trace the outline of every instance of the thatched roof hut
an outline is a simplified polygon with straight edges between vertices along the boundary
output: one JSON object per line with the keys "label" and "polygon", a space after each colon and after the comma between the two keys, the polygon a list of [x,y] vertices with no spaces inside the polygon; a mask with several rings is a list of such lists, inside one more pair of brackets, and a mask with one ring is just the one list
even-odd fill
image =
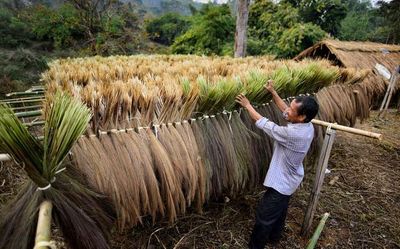
{"label": "thatched roof hut", "polygon": [[371,69],[375,67],[376,63],[382,64],[392,72],[400,63],[400,45],[391,45],[379,43],[367,42],[340,41],[326,39],[320,42],[302,52],[293,59],[297,60],[301,60],[305,58],[325,58],[331,61],[336,65],[350,68],[365,69]]}

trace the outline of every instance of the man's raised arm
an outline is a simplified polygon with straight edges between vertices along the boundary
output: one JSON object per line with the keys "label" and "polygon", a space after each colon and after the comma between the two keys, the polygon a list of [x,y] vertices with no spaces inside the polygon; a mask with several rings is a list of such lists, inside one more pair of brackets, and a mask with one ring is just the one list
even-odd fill
{"label": "man's raised arm", "polygon": [[270,92],[273,98],[273,100],[278,107],[281,111],[282,112],[284,112],[288,107],[286,104],[278,94],[274,88],[273,85],[274,84],[273,80],[268,80],[267,84],[264,86],[266,90]]}

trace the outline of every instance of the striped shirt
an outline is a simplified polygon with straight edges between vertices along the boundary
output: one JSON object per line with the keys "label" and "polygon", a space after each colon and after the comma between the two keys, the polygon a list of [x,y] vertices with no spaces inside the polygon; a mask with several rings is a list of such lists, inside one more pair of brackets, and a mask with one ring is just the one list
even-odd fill
{"label": "striped shirt", "polygon": [[314,134],[314,126],[310,123],[298,123],[294,124],[290,123],[286,126],[279,126],[276,124],[263,117],[256,122],[256,126],[261,129],[274,140],[274,150],[271,162],[264,182],[264,186],[272,188],[284,195],[289,195],[293,194],[300,184],[304,175],[303,161],[312,142]]}

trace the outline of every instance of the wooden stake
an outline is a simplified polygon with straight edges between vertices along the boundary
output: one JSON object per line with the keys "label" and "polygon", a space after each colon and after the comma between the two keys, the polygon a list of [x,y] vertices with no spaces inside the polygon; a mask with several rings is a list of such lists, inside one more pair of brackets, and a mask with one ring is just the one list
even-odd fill
{"label": "wooden stake", "polygon": [[53,205],[50,201],[46,200],[41,203],[39,211],[39,215],[38,219],[36,235],[35,240],[35,249],[47,249],[47,246],[40,246],[40,244],[49,243],[49,242],[51,238],[51,225],[52,209]]}
{"label": "wooden stake", "polygon": [[392,74],[388,87],[381,105],[380,110],[378,114],[378,117],[380,117],[385,114],[386,111],[389,106],[394,90],[396,85],[398,76],[400,72],[400,66],[398,66],[394,72]]}
{"label": "wooden stake", "polygon": [[318,240],[323,229],[327,219],[328,219],[329,215],[329,213],[325,213],[321,219],[319,224],[312,237],[309,242],[307,247],[305,248],[308,249],[313,249],[315,246]]}
{"label": "wooden stake", "polygon": [[396,73],[393,78],[394,78],[393,81],[389,94],[387,101],[384,108],[384,111],[388,109],[391,99],[393,95],[394,91],[397,81],[398,74]]}
{"label": "wooden stake", "polygon": [[336,135],[336,131],[332,129],[328,128],[325,136],[322,148],[320,154],[317,166],[317,171],[315,177],[314,185],[311,194],[310,199],[304,219],[301,232],[303,236],[307,235],[310,229],[312,224],[313,218],[317,205],[322,185],[324,181],[325,173],[328,163],[329,158],[334,141]]}

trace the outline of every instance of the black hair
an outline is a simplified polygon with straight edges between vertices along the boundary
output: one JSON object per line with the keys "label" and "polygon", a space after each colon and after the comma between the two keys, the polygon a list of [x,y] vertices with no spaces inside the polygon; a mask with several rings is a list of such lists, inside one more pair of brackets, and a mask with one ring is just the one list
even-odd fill
{"label": "black hair", "polygon": [[297,103],[301,103],[298,108],[297,111],[298,115],[305,115],[306,117],[304,121],[304,123],[310,122],[317,114],[319,109],[319,106],[315,98],[311,96],[298,96],[294,99]]}

